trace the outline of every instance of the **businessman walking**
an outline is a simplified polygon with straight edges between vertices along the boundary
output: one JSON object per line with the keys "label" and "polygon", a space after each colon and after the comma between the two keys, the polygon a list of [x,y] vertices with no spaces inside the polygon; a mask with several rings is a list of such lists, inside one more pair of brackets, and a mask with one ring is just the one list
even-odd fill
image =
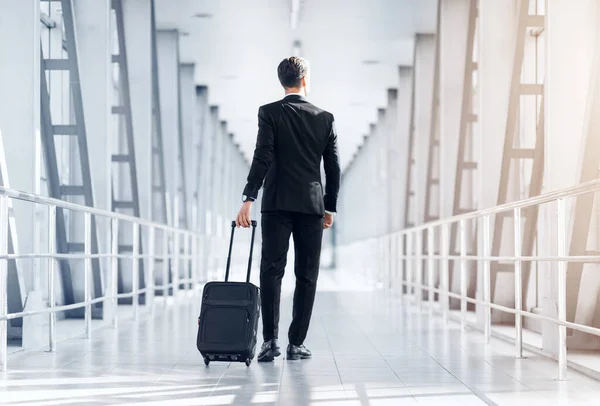
{"label": "businessman walking", "polygon": [[[244,202],[236,219],[237,226],[250,227],[251,206],[264,182],[261,225],[262,229],[262,255],[260,273],[263,333],[264,342],[258,357],[258,362],[270,362],[281,354],[278,338],[281,284],[286,265],[290,235],[294,237],[295,257],[294,268],[296,283],[293,301],[293,316],[288,335],[287,359],[302,359],[311,357],[311,352],[303,345],[309,326],[315,296],[319,267],[323,230],[332,227],[340,182],[340,171],[336,133],[333,115],[311,104],[306,98],[309,86],[309,62],[296,56],[282,60],[278,67],[279,80],[285,91],[285,97],[281,100],[260,107],[258,113],[258,136],[252,164],[242,198]],[[320,165],[323,158],[326,179],[326,190],[323,194]]]}

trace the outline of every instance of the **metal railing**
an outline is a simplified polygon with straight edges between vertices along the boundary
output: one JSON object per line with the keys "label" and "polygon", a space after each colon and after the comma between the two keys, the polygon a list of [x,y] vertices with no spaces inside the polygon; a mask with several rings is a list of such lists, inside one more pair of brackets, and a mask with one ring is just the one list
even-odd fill
{"label": "metal railing", "polygon": [[[396,293],[398,286],[401,296],[413,296],[417,306],[422,307],[424,293],[428,291],[427,300],[432,307],[440,307],[445,322],[449,319],[451,298],[460,300],[460,321],[463,329],[467,327],[467,307],[468,303],[484,307],[483,331],[486,343],[491,339],[492,327],[491,309],[515,315],[515,356],[521,359],[523,351],[523,317],[544,321],[556,325],[558,336],[558,380],[566,380],[567,366],[567,328],[594,335],[600,336],[599,328],[567,321],[567,297],[566,286],[567,264],[573,262],[600,263],[600,256],[594,255],[567,256],[567,200],[581,195],[600,191],[600,180],[595,180],[531,198],[427,223],[410,229],[349,243],[338,249],[339,263],[345,258],[350,264],[360,264],[361,256],[366,269],[370,260],[377,272],[383,272],[382,281]],[[557,317],[552,317],[523,310],[522,283],[522,263],[527,262],[553,262],[557,264]],[[553,249],[556,255],[544,256],[540,255],[522,256],[521,218],[523,210],[546,204],[554,204],[556,219],[556,243]],[[514,308],[493,303],[490,288],[491,263],[500,261],[512,263],[514,267],[515,293]],[[513,241],[514,255],[491,256],[491,221],[494,216],[512,214],[514,229]],[[468,296],[468,265],[474,261],[479,267],[477,274],[482,276],[483,300]],[[481,246],[478,255],[469,255],[467,248],[467,235],[474,224],[479,229]],[[449,278],[450,261],[457,263],[460,283],[460,293],[452,293]],[[450,232],[453,225],[458,226],[459,255],[452,255],[450,244]],[[364,257],[367,250],[375,253],[373,257]],[[435,304],[435,293],[439,296],[440,305]],[[425,262],[427,284],[423,283]],[[422,247],[426,235],[427,247]],[[434,284],[437,276],[440,285]]]}
{"label": "metal railing", "polygon": [[[139,296],[145,294],[147,298],[146,304],[153,312],[155,291],[162,291],[163,296],[176,296],[180,289],[195,291],[206,278],[208,270],[204,268],[201,259],[202,254],[210,255],[211,250],[224,243],[221,239],[135,217],[5,188],[0,186],[0,371],[6,371],[8,352],[7,344],[8,320],[43,314],[48,314],[49,322],[48,351],[56,351],[56,313],[79,308],[85,308],[84,314],[85,336],[89,339],[92,334],[92,305],[105,302],[112,306],[111,323],[116,328],[118,324],[117,299],[132,298],[133,320],[139,320]],[[8,313],[8,261],[24,259],[47,260],[47,285],[48,307],[42,309]],[[47,235],[49,251],[41,253],[8,253],[9,200],[26,202],[47,207],[48,215]],[[56,305],[55,284],[57,265],[60,260],[84,260],[84,301],[63,305]],[[57,209],[84,214],[84,253],[57,253],[56,240]],[[91,254],[92,218],[101,218],[110,223],[110,252]],[[92,298],[92,259],[109,259],[107,288],[100,297]],[[131,260],[132,280],[131,292],[118,293],[117,279],[119,271],[118,259]],[[133,238],[133,248],[131,253],[119,253],[119,230],[123,227],[130,227]],[[139,272],[139,260],[149,260],[144,275],[147,282],[146,287],[140,289]],[[147,231],[147,249],[142,254],[140,245],[140,231]],[[161,232],[162,244],[161,255],[156,255],[156,248],[161,241],[157,239],[157,232]],[[162,272],[162,285],[155,285],[156,272]],[[184,279],[179,276],[182,266],[186,270]],[[162,260],[162,269],[157,269],[156,264],[158,259]]]}

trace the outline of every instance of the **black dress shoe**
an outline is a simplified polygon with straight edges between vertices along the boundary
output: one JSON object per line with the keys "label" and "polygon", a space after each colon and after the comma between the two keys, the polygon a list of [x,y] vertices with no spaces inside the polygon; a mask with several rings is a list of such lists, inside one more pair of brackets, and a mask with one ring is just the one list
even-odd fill
{"label": "black dress shoe", "polygon": [[281,355],[279,344],[277,339],[273,339],[263,342],[261,349],[257,358],[258,362],[271,362],[277,357]]}
{"label": "black dress shoe", "polygon": [[289,360],[293,360],[306,359],[311,358],[312,354],[304,345],[297,346],[292,344],[289,344],[287,348],[287,359]]}

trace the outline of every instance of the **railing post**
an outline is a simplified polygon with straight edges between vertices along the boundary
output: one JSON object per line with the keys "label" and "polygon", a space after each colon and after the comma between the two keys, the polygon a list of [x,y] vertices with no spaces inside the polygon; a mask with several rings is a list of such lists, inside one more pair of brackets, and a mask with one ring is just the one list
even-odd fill
{"label": "railing post", "polygon": [[444,294],[443,295],[443,302],[442,306],[443,318],[444,322],[447,323],[449,319],[449,292],[450,288],[449,283],[449,263],[450,259],[448,257],[450,253],[449,231],[450,225],[448,224],[443,224],[441,229],[442,237],[442,245],[440,255],[442,277],[441,275],[442,282],[441,283]]}
{"label": "railing post", "polygon": [[194,277],[190,278],[191,263],[190,258],[190,252],[189,237],[187,233],[182,233],[183,240],[184,244],[184,270],[185,280],[187,281],[184,285],[186,290],[191,290],[193,285],[193,278]]}
{"label": "railing post", "polygon": [[381,267],[383,275],[382,280],[385,291],[388,289],[388,284],[389,280],[388,273],[389,261],[388,263],[389,255],[388,236],[384,235],[381,239],[382,251],[382,255],[381,257],[383,262]]}
{"label": "railing post", "polygon": [[173,286],[173,297],[176,298],[178,294],[180,288],[179,284],[180,270],[180,248],[181,240],[179,232],[180,216],[179,211],[180,209],[179,196],[176,195],[174,198],[174,220],[173,225],[177,230],[172,232],[173,244],[173,265],[171,269],[172,274]]}
{"label": "railing post", "polygon": [[84,263],[84,291],[85,311],[84,315],[85,327],[85,332],[86,338],[91,339],[92,331],[92,308],[90,303],[91,299],[91,266],[92,262],[91,257],[91,214],[88,212],[84,212],[84,252],[85,256]]}
{"label": "railing post", "polygon": [[405,263],[406,259],[405,248],[405,233],[400,233],[397,240],[397,244],[399,254],[398,257],[398,273],[397,277],[399,280],[400,296],[402,300],[404,299],[405,277]]}
{"label": "railing post", "polygon": [[386,243],[388,255],[387,258],[387,287],[391,292],[392,288],[393,275],[395,267],[394,265],[395,257],[393,248],[394,246],[394,234],[389,234],[386,239]]}
{"label": "railing post", "polygon": [[416,283],[417,287],[416,292],[416,298],[419,309],[422,309],[423,285],[423,238],[424,234],[423,230],[420,229],[415,232],[416,242],[416,261],[417,259],[416,268]]}
{"label": "railing post", "polygon": [[[3,195],[0,198],[0,255],[8,255],[8,197]],[[7,271],[8,267],[8,260],[4,259],[0,259],[0,316],[6,316],[8,313],[7,299],[8,289],[8,275]],[[0,320],[0,372],[7,372],[8,345],[7,340],[8,320]]]}
{"label": "railing post", "polygon": [[150,225],[149,229],[148,258],[149,256],[148,265],[148,274],[146,286],[148,286],[146,297],[149,308],[151,316],[154,314],[155,283],[155,266],[156,262],[155,255],[156,230],[154,226]]}
{"label": "railing post", "polygon": [[466,299],[467,295],[467,251],[466,220],[461,219],[459,223],[460,241],[460,286],[461,302],[460,306],[461,316],[461,328],[465,331],[467,324],[467,303]]}
{"label": "railing post", "polygon": [[162,278],[164,305],[167,306],[167,301],[169,294],[169,264],[170,262],[168,246],[168,230],[163,228],[162,232],[163,238],[162,250],[163,262],[163,269],[162,267],[163,274],[163,278]]}
{"label": "railing post", "polygon": [[427,264],[428,272],[428,299],[431,311],[433,311],[434,303],[434,295],[435,297],[434,288],[435,287],[434,280],[434,268],[435,264],[434,260],[435,240],[435,233],[433,227],[429,227],[427,230],[427,241],[428,249],[427,247],[428,259],[428,266]]}
{"label": "railing post", "polygon": [[413,236],[411,231],[406,232],[406,271],[407,273],[406,278],[407,296],[413,295],[414,264],[413,245]]}
{"label": "railing post", "polygon": [[[521,259],[517,259],[514,263],[515,310],[520,311],[522,310],[522,263]],[[520,258],[522,255],[522,245],[521,222],[521,208],[518,207],[513,209],[514,219],[514,253],[516,258]],[[516,358],[523,358],[522,343],[522,314],[515,314],[515,329],[516,335],[515,344]]]}
{"label": "railing post", "polygon": [[111,300],[113,308],[112,323],[113,328],[118,329],[118,274],[119,252],[118,248],[119,236],[119,218],[112,218],[111,223],[112,223],[111,230]]}
{"label": "railing post", "polygon": [[200,274],[199,279],[202,284],[207,280],[206,256],[208,254],[206,250],[206,242],[205,242],[208,237],[202,234],[199,234],[198,239],[198,256],[199,270]]}
{"label": "railing post", "polygon": [[211,259],[212,248],[213,242],[213,238],[210,233],[206,233],[204,237],[203,252],[203,277],[204,281],[209,281],[209,272],[212,266]]}
{"label": "railing post", "polygon": [[52,310],[55,306],[55,284],[56,264],[57,260],[51,256],[56,255],[56,206],[50,205],[48,208],[48,253],[50,254],[48,260],[48,306],[51,310],[48,315],[49,319],[49,352],[56,352],[56,313]]}
{"label": "railing post", "polygon": [[180,287],[179,285],[180,267],[180,238],[179,231],[174,231],[173,234],[174,241],[173,256],[172,278],[173,282],[173,297],[176,298]]}
{"label": "railing post", "polygon": [[192,290],[194,293],[197,289],[199,284],[198,251],[198,238],[196,234],[191,234],[190,236],[191,242],[191,246],[192,256],[191,260],[192,264]]}
{"label": "railing post", "polygon": [[[490,276],[491,268],[491,261],[488,259],[483,259],[483,284],[485,308],[484,309],[484,335],[486,344],[490,344],[491,332],[491,306],[490,308],[491,300],[491,280]],[[483,218],[483,251],[482,255],[488,258],[491,254],[490,245],[490,239],[491,219],[490,215],[485,215]]]}
{"label": "railing post", "polygon": [[139,253],[139,224],[135,220],[132,224],[133,247],[132,258],[132,306],[134,322],[139,320],[139,260],[140,262]]}
{"label": "railing post", "polygon": [[[567,262],[563,260],[557,261],[558,273],[557,283],[558,297],[557,304],[558,310],[558,320],[561,322],[566,322],[566,286]],[[565,257],[567,252],[566,243],[566,203],[564,199],[557,199],[557,253],[559,257]],[[563,325],[558,325],[558,352],[559,380],[566,380],[567,374],[567,328]]]}

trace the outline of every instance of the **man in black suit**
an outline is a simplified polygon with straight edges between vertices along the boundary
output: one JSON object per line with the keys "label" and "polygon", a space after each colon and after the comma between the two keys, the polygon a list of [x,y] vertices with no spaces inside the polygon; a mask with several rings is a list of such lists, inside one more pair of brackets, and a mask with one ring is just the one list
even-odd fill
{"label": "man in black suit", "polygon": [[[264,343],[258,357],[258,362],[269,362],[281,354],[278,337],[281,284],[286,264],[290,235],[294,237],[296,285],[293,302],[293,318],[288,335],[287,359],[302,359],[311,357],[311,353],[303,344],[307,334],[314,302],[319,268],[323,230],[332,227],[340,182],[340,171],[335,124],[333,115],[311,104],[306,98],[309,81],[309,67],[307,61],[297,56],[282,60],[278,68],[278,77],[285,90],[285,97],[281,100],[260,107],[258,113],[258,136],[252,164],[243,194],[243,204],[236,220],[237,226],[250,227],[251,206],[264,182],[262,202],[262,254],[260,270],[260,279]],[[321,159],[323,159],[326,178],[325,194],[321,182]]]}

